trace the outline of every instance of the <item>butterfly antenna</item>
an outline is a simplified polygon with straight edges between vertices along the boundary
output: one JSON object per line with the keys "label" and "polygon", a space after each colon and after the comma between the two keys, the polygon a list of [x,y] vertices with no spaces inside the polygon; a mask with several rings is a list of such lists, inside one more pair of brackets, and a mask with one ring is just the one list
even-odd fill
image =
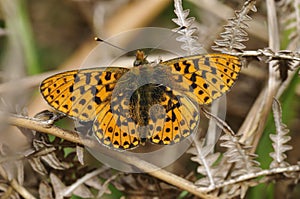
{"label": "butterfly antenna", "polygon": [[115,45],[102,39],[98,37],[95,37],[94,40],[97,41],[102,42],[106,44],[116,48],[123,51],[127,52],[127,50],[125,49]]}
{"label": "butterfly antenna", "polygon": [[[160,47],[163,43],[171,41],[169,39],[165,40],[166,39],[163,40],[155,47],[150,50],[148,54],[152,54],[150,53],[152,52]],[[182,30],[186,29],[188,27],[184,26],[182,26],[178,28],[175,32],[171,33],[170,37],[168,38],[172,38],[174,35]]]}

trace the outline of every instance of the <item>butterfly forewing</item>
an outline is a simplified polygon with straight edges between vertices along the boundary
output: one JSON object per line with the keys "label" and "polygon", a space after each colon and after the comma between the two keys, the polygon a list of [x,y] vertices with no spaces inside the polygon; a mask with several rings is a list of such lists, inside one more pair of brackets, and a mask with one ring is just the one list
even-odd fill
{"label": "butterfly forewing", "polygon": [[78,119],[82,121],[90,121],[95,119],[97,114],[106,106],[110,103],[111,94],[117,81],[123,74],[129,70],[125,68],[108,68],[105,70],[94,68],[96,69],[88,69],[68,71],[57,74],[46,79],[42,82],[40,88],[42,95],[49,105],[61,112],[67,115]]}
{"label": "butterfly forewing", "polygon": [[187,84],[182,86],[189,86],[189,92],[185,93],[191,98],[196,101],[200,104],[210,104],[214,100],[220,97],[224,93],[230,89],[238,77],[242,64],[240,59],[235,56],[224,54],[208,54],[204,55],[192,56],[174,59],[167,61],[161,63],[171,67],[174,74],[180,73],[184,78],[184,79]]}

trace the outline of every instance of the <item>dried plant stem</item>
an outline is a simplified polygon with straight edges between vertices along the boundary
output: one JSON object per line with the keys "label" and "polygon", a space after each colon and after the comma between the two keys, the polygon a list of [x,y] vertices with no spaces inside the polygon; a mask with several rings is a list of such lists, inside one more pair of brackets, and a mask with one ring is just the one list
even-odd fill
{"label": "dried plant stem", "polygon": [[101,197],[105,192],[106,191],[107,191],[108,186],[110,182],[116,179],[120,174],[121,173],[116,173],[118,174],[113,175],[106,180],[102,185],[103,189],[100,190],[97,195],[97,198],[101,198]]}
{"label": "dried plant stem", "polygon": [[35,197],[28,192],[27,189],[26,189],[22,186],[14,179],[10,181],[10,183],[12,187],[13,187],[15,191],[19,193],[20,195],[26,199],[35,199]]}
{"label": "dried plant stem", "polygon": [[[45,121],[39,120],[35,118],[31,118],[3,112],[0,112],[0,121],[12,125],[16,126],[30,129],[49,134],[56,136],[74,143],[82,144],[84,141],[79,137],[77,133],[70,131],[64,130],[58,127],[54,126],[49,126]],[[89,144],[89,142],[85,140],[86,144]]]}
{"label": "dried plant stem", "polygon": [[240,176],[236,178],[228,180],[223,183],[219,184],[214,187],[210,188],[201,188],[202,191],[209,192],[214,190],[217,189],[225,187],[229,185],[232,185],[240,183],[244,181],[248,181],[252,179],[259,178],[257,177],[272,175],[285,173],[290,172],[299,172],[300,170],[300,165],[292,165],[292,166],[276,168],[265,170],[260,171],[255,173],[252,173],[252,172],[248,174]]}
{"label": "dried plant stem", "polygon": [[[213,196],[209,195],[202,191],[195,185],[191,182],[185,179],[171,173],[147,162],[132,156],[124,156],[121,152],[118,156],[118,154],[114,155],[114,158],[126,163],[132,165],[145,172],[153,176],[177,187],[187,191],[199,197],[206,198],[216,198]],[[34,118],[25,117],[12,114],[2,113],[0,115],[0,121],[5,122],[11,125],[30,129],[38,131],[44,133],[50,134],[75,143],[90,147],[95,147],[98,143],[92,140],[88,140],[80,139],[76,132],[69,131],[59,128],[55,126],[47,126],[44,121],[38,120]]]}
{"label": "dried plant stem", "polygon": [[[212,13],[218,17],[224,20],[227,20],[228,18],[233,16],[234,10],[229,6],[224,3],[221,2],[216,0],[204,0],[200,1],[196,0],[188,0],[200,8],[207,10],[207,11]],[[262,40],[267,41],[268,39],[268,34],[267,36],[265,25],[259,21],[253,20],[254,21],[249,21],[249,26],[252,27],[248,29],[249,33]]]}
{"label": "dried plant stem", "polygon": [[[27,199],[35,199],[35,197],[28,192],[27,189],[20,185],[15,179],[9,180],[4,168],[0,165],[0,174],[5,180],[9,181],[11,187],[24,198]],[[12,190],[8,190],[8,192],[12,192]]]}
{"label": "dried plant stem", "polygon": [[216,121],[216,123],[219,127],[219,128],[223,129],[224,132],[229,135],[234,136],[235,134],[228,124],[219,118],[212,114],[204,108],[201,108],[202,111],[208,119],[212,119]]}
{"label": "dried plant stem", "polygon": [[[255,151],[264,129],[267,118],[270,112],[272,106],[273,98],[277,93],[280,87],[281,81],[276,71],[275,72],[274,62],[269,62],[269,78],[268,83],[265,88],[264,88],[255,102],[239,131],[238,134],[242,136],[240,141],[248,145],[253,145],[252,152]],[[267,3],[268,12],[269,46],[271,50],[275,51],[279,51],[279,37],[277,19],[276,13],[275,4],[273,0],[268,0]]]}
{"label": "dried plant stem", "polygon": [[82,184],[88,180],[100,174],[101,173],[102,173],[108,169],[109,169],[109,168],[105,166],[103,167],[102,167],[91,172],[85,175],[70,186],[63,190],[65,192],[62,195],[66,196],[70,194],[77,188]]}
{"label": "dried plant stem", "polygon": [[279,52],[274,52],[269,49],[259,49],[255,51],[248,50],[250,51],[236,52],[229,53],[236,56],[253,57],[260,57],[264,56],[266,60],[277,60],[281,59],[295,61],[300,61],[300,57],[299,56],[295,56],[288,54],[283,54]]}

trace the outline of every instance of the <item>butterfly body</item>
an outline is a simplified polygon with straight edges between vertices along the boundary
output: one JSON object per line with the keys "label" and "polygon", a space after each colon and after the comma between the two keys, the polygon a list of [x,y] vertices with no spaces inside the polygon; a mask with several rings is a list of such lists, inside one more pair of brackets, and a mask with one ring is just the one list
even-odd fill
{"label": "butterfly body", "polygon": [[93,132],[100,142],[106,146],[122,150],[131,149],[149,140],[153,143],[167,145],[177,143],[195,131],[200,120],[199,115],[198,104],[208,104],[230,89],[238,76],[241,66],[240,58],[224,54],[213,54],[184,57],[158,63],[148,63],[143,54],[138,53],[134,68],[113,67],[76,70],[60,73],[43,80],[40,89],[43,96],[50,106],[66,115],[82,121],[93,121]]}

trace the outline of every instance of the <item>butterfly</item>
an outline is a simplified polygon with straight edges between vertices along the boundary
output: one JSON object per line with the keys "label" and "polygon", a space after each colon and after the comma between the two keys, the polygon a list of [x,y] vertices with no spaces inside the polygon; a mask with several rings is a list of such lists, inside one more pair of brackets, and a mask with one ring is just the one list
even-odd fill
{"label": "butterfly", "polygon": [[180,142],[196,130],[200,120],[198,106],[209,104],[214,100],[220,97],[232,87],[238,77],[242,64],[240,58],[232,55],[224,54],[209,54],[181,57],[157,63],[149,63],[142,51],[137,51],[136,58],[133,68],[114,67],[73,70],[59,73],[45,79],[40,86],[40,90],[43,97],[51,107],[68,116],[80,121],[93,121],[92,129],[99,142],[106,146],[120,150],[132,149],[148,141],[157,144],[168,145]]}

